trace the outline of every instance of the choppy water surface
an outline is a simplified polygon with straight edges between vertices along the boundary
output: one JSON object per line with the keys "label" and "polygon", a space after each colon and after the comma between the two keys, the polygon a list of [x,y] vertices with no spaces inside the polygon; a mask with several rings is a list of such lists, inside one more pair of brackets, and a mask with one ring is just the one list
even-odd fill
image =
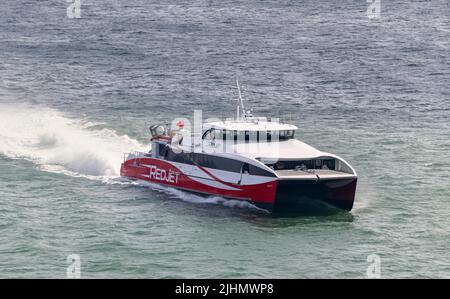
{"label": "choppy water surface", "polygon": [[[450,111],[450,11],[448,1],[382,1],[381,19],[371,21],[366,14],[366,1],[220,1],[174,1],[158,4],[154,1],[82,0],[82,19],[67,19],[65,1],[6,0],[0,3],[0,233],[0,277],[65,277],[69,253],[80,255],[82,277],[217,278],[366,277],[367,257],[375,253],[381,257],[382,277],[450,277],[450,169],[449,115]],[[316,147],[342,156],[354,166],[360,177],[355,208],[352,212],[320,217],[272,218],[238,202],[225,202],[220,198],[204,198],[171,189],[132,183],[117,178],[123,152],[147,147],[147,125],[177,116],[192,116],[193,109],[202,109],[206,117],[231,116],[234,110],[235,77],[243,82],[243,93],[256,114],[288,117],[300,128],[297,137]]]}

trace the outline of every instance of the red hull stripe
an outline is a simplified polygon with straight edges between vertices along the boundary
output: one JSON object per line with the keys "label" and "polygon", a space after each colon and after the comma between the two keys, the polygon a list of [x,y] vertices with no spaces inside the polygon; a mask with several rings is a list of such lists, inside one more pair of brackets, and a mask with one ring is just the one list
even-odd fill
{"label": "red hull stripe", "polygon": [[[215,176],[207,170],[196,163],[194,161],[194,163],[198,168],[211,177],[215,180],[225,185],[230,186],[236,186],[236,184],[231,184],[224,181]],[[241,190],[243,186],[240,186]]]}

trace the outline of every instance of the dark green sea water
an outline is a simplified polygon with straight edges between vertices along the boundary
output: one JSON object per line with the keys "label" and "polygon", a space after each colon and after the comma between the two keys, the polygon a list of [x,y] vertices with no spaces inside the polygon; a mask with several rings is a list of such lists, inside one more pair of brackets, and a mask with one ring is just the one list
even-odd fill
{"label": "dark green sea water", "polygon": [[[381,258],[381,278],[419,277],[450,277],[450,101],[450,11],[448,1],[382,1],[381,19],[368,19],[366,1],[233,1],[170,1],[160,5],[154,1],[82,0],[82,19],[67,19],[65,1],[2,0],[0,8],[0,278],[19,277],[65,278],[69,254],[79,255],[81,262],[81,278],[138,278],[364,278],[369,265],[368,256],[375,254]],[[232,116],[234,109],[235,90],[233,84],[237,77],[242,82],[244,96],[257,115],[288,117],[299,127],[298,138],[322,150],[340,155],[356,169],[359,179],[355,206],[352,212],[328,216],[270,217],[250,207],[216,198],[204,198],[170,189],[128,182],[117,178],[123,153],[147,146],[149,124],[178,117],[191,117],[194,109],[201,109],[206,117]]]}

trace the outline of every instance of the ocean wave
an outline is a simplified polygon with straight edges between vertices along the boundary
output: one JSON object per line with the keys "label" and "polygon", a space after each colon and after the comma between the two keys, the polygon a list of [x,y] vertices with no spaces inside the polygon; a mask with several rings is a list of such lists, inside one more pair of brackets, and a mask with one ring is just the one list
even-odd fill
{"label": "ocean wave", "polygon": [[96,127],[92,130],[92,123],[84,120],[71,119],[59,111],[48,108],[39,108],[22,105],[12,105],[0,104],[0,111],[0,153],[10,158],[17,158],[29,160],[36,164],[43,170],[77,176],[85,176],[89,178],[118,177],[124,153],[145,148],[142,144],[126,135],[120,135],[109,129]]}

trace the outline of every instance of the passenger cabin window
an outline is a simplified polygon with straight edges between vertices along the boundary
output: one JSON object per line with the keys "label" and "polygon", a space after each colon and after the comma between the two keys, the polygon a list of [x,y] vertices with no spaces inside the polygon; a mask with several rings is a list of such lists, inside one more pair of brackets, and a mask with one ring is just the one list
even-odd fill
{"label": "passenger cabin window", "polygon": [[295,130],[282,130],[280,131],[279,132],[279,139],[282,140],[286,140],[294,138]]}
{"label": "passenger cabin window", "polygon": [[250,172],[249,164],[248,163],[244,163],[242,167],[242,174],[249,174]]}
{"label": "passenger cabin window", "polygon": [[248,134],[248,131],[240,131],[236,131],[237,141],[240,142],[244,142],[245,140],[245,133],[247,132]]}
{"label": "passenger cabin window", "polygon": [[214,134],[216,140],[221,140],[223,137],[223,131],[219,129],[215,129]]}
{"label": "passenger cabin window", "polygon": [[258,142],[258,132],[256,131],[250,131],[249,134],[249,142]]}
{"label": "passenger cabin window", "polygon": [[275,170],[291,170],[293,169],[298,170],[302,170],[304,171],[310,169],[319,169],[336,170],[336,159],[312,159],[310,160],[288,161],[279,161],[274,164],[265,164],[269,167]]}
{"label": "passenger cabin window", "polygon": [[269,142],[277,140],[286,140],[294,138],[295,130],[268,131],[229,130],[223,129],[224,130],[214,129],[210,129],[204,133],[203,138],[207,138],[211,136],[217,140],[221,139],[228,142],[235,143],[243,143],[241,142],[249,143],[258,142],[262,143]]}
{"label": "passenger cabin window", "polygon": [[233,142],[234,138],[234,131],[228,130],[223,130],[223,139],[227,141],[228,142]]}

